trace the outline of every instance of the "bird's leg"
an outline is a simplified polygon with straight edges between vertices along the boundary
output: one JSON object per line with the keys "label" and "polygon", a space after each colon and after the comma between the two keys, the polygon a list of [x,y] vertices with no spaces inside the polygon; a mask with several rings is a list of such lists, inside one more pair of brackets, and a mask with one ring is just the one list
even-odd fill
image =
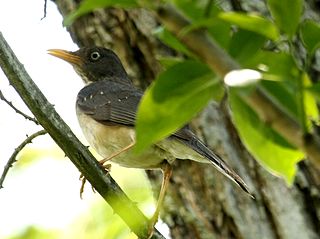
{"label": "bird's leg", "polygon": [[165,195],[167,188],[168,187],[170,178],[172,174],[172,167],[168,162],[164,163],[162,167],[161,167],[163,175],[162,183],[159,195],[157,202],[155,211],[151,219],[150,218],[149,233],[149,237],[147,238],[151,238],[153,234],[154,227],[158,220],[159,215]]}
{"label": "bird's leg", "polygon": [[[135,144],[135,141],[129,144],[129,145],[114,153],[110,156],[106,158],[99,161],[99,162],[103,167],[106,171],[107,174],[110,170],[111,166],[111,164],[103,165],[108,161],[109,161],[113,158],[127,151],[132,148]],[[82,195],[84,191],[84,186],[87,180],[81,173],[80,178],[81,182],[80,193],[80,197],[82,200]],[[93,190],[94,192],[94,188],[92,188]]]}
{"label": "bird's leg", "polygon": [[104,159],[99,161],[99,163],[103,166],[105,162],[106,162],[119,155],[122,153],[126,152],[127,151],[132,148],[135,144],[135,141],[133,141],[133,142],[129,144],[129,145],[114,153],[110,156]]}

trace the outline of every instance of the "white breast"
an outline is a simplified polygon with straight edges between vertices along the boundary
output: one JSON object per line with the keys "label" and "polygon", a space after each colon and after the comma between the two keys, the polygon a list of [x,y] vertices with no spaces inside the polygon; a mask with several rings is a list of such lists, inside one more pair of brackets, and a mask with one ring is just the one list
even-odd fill
{"label": "white breast", "polygon": [[[122,126],[108,125],[102,124],[93,119],[89,116],[83,113],[77,108],[77,114],[79,123],[82,129],[83,133],[92,148],[93,147],[103,158],[107,158],[114,153],[118,152],[135,141],[135,133],[134,129],[130,127]],[[173,157],[163,150],[156,146],[152,146],[147,150],[140,155],[133,154],[131,149],[115,157],[110,161],[112,161],[120,165],[125,167],[136,168],[142,168],[146,169],[151,168],[158,168],[161,163],[164,159],[173,160]]]}

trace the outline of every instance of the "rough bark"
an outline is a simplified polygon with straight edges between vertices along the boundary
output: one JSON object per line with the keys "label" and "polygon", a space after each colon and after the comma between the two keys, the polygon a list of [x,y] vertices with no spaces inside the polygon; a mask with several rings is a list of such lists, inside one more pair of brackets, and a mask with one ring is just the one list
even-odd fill
{"label": "rough bark", "polygon": [[[197,119],[193,120],[193,125],[199,136],[213,149],[220,155],[242,176],[254,193],[256,199],[252,200],[213,168],[202,164],[185,161],[175,162],[173,175],[162,212],[162,218],[170,227],[172,238],[208,238],[269,239],[320,238],[320,181],[319,172],[308,162],[301,162],[294,185],[290,189],[283,180],[272,175],[259,165],[246,150],[242,144],[230,119],[226,101],[219,104],[212,102]],[[151,32],[159,25],[153,14],[143,9],[124,10],[111,8],[104,10],[98,10],[88,15],[81,17],[68,29],[72,38],[79,46],[90,45],[102,45],[113,49],[119,55],[129,74],[136,84],[143,88],[147,86],[161,70],[156,56],[176,54],[156,39]],[[55,0],[60,11],[64,16],[77,7],[77,1],[71,0]],[[156,194],[160,184],[161,175],[156,172],[149,172]],[[263,12],[264,5],[260,6]]]}

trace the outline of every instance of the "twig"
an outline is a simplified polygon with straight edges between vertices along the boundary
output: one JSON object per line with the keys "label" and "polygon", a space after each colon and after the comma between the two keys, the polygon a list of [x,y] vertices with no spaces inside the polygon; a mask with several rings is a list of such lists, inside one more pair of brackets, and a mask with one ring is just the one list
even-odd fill
{"label": "twig", "polygon": [[44,20],[42,19],[46,18],[47,12],[47,0],[44,0],[44,7],[43,11],[44,15],[43,16],[40,20]]}
{"label": "twig", "polygon": [[4,101],[6,103],[17,113],[21,115],[26,119],[32,121],[36,124],[39,125],[38,121],[34,118],[29,116],[18,109],[11,103],[13,102],[11,102],[6,99],[0,89],[0,99]]}
{"label": "twig", "polygon": [[[37,119],[40,124],[50,135],[53,139],[96,190],[110,205],[113,209],[125,222],[136,235],[140,238],[148,238],[149,234],[149,221],[138,208],[135,203],[129,199],[109,174],[106,174],[104,169],[89,151],[76,137],[66,123],[62,120],[60,116],[55,110],[32,80],[25,70],[23,65],[19,62],[0,32],[0,65],[12,85]],[[152,239],[165,239],[155,228]]]}
{"label": "twig", "polygon": [[[169,4],[158,7],[157,12],[160,21],[173,33],[194,53],[211,68],[214,72],[222,77],[230,71],[240,68],[239,64],[228,55],[204,30],[198,29],[189,32],[185,34],[180,34],[183,29],[191,24],[182,14]],[[290,143],[306,153],[308,157],[316,166],[320,168],[320,141],[313,135],[305,135],[299,124],[287,115],[278,107],[269,98],[258,86],[257,89],[249,95],[242,96],[245,101],[254,109],[263,121],[266,122]]]}
{"label": "twig", "polygon": [[27,144],[32,143],[32,140],[37,137],[41,135],[43,135],[47,133],[45,130],[41,130],[29,136],[16,148],[11,156],[8,161],[4,168],[3,172],[0,179],[0,189],[3,188],[3,183],[8,172],[10,168],[16,161],[16,158],[17,156]]}

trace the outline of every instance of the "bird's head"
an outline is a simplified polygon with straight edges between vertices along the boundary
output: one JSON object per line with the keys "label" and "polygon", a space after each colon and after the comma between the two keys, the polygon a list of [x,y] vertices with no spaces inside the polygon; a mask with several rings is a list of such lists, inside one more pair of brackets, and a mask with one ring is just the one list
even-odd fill
{"label": "bird's head", "polygon": [[97,81],[106,79],[116,81],[122,81],[126,83],[131,82],[128,78],[127,74],[120,60],[115,53],[111,50],[101,47],[84,47],[74,52],[58,49],[52,49],[48,50],[48,53],[54,56],[66,61],[71,64],[86,84]]}

